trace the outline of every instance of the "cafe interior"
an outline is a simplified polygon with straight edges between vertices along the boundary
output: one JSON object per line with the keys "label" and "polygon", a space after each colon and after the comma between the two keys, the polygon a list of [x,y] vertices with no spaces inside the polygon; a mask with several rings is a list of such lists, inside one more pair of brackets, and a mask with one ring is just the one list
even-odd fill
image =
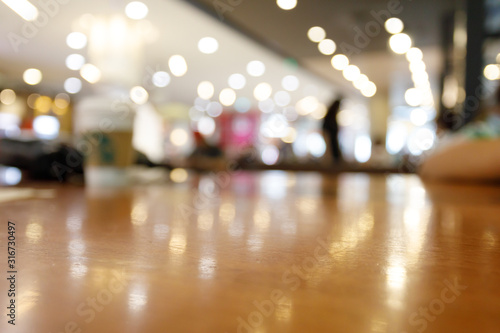
{"label": "cafe interior", "polygon": [[288,332],[497,332],[500,325],[500,92],[500,0],[142,0],[1,0],[0,5],[0,228],[2,309],[1,332],[71,333],[88,332],[246,332],[265,333]]}

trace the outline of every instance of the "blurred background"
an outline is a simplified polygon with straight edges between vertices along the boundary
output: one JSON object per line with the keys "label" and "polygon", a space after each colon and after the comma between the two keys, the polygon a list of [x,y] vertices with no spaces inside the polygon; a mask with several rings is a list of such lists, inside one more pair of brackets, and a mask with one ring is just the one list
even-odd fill
{"label": "blurred background", "polygon": [[[145,2],[81,0],[2,0],[0,4],[0,165],[0,183],[15,185],[23,178],[20,170],[31,169],[30,177],[43,176],[45,172],[34,170],[34,163],[48,168],[54,160],[64,163],[75,147],[74,107],[83,99],[109,89],[120,92],[120,100],[134,104],[136,111],[133,141],[138,163],[150,166],[162,165],[177,169],[225,170],[233,160],[242,168],[300,170],[395,172],[413,172],[421,159],[436,146],[443,135],[456,131],[482,115],[484,109],[495,103],[495,93],[500,75],[500,0],[355,0],[351,1],[257,0],[150,0]],[[337,138],[343,158],[335,160],[330,148],[332,135]],[[341,101],[338,110],[333,110],[333,117],[326,117],[334,101]],[[325,129],[326,118],[335,123],[334,130]],[[47,165],[42,157],[51,156]]]}

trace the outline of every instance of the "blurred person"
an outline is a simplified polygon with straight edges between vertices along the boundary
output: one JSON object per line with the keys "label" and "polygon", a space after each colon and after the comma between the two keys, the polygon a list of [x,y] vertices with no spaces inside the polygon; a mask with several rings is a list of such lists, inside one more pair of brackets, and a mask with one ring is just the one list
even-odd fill
{"label": "blurred person", "polygon": [[343,161],[342,152],[340,148],[338,136],[339,134],[339,128],[337,120],[337,115],[340,110],[341,100],[340,98],[332,103],[328,109],[326,116],[324,117],[322,127],[323,131],[323,135],[333,158],[335,164],[339,164]]}

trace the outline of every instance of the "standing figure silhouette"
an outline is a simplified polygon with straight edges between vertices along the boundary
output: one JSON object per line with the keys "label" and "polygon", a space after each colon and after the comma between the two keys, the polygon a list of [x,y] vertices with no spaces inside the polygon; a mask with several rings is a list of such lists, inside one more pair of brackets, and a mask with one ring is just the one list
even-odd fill
{"label": "standing figure silhouette", "polygon": [[335,163],[338,164],[342,162],[343,160],[338,138],[339,128],[337,120],[337,115],[340,109],[341,99],[337,99],[331,104],[323,121],[322,130],[323,128],[323,134],[328,145]]}

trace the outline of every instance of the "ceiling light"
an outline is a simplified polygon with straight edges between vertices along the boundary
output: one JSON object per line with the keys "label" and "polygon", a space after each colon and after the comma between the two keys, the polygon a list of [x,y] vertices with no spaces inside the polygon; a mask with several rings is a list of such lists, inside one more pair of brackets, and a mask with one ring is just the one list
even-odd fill
{"label": "ceiling light", "polygon": [[484,70],[484,76],[489,80],[496,80],[500,79],[500,69],[499,65],[493,64],[489,64],[491,65],[487,65]]}
{"label": "ceiling light", "polygon": [[72,54],[68,55],[65,61],[66,66],[70,69],[73,70],[80,70],[81,68],[85,63],[85,59],[82,55],[78,54]]}
{"label": "ceiling light", "polygon": [[210,117],[206,116],[202,118],[201,118],[199,122],[198,123],[198,131],[202,134],[206,136],[208,136],[212,135],[215,131],[216,126],[215,121]]}
{"label": "ceiling light", "polygon": [[159,72],[155,72],[152,77],[152,82],[155,86],[160,88],[162,87],[166,87],[170,82],[170,76],[167,72],[163,71],[157,71]]}
{"label": "ceiling light", "polygon": [[398,54],[402,54],[406,53],[410,49],[412,45],[412,41],[410,37],[406,34],[402,33],[399,33],[392,36],[389,41],[390,47],[393,51],[394,52]]}
{"label": "ceiling light", "polygon": [[361,73],[358,67],[354,65],[348,65],[343,71],[343,75],[346,80],[350,81],[354,81],[358,79],[360,77]]}
{"label": "ceiling light", "polygon": [[313,42],[319,42],[323,40],[326,37],[326,33],[324,29],[318,26],[314,26],[309,29],[307,35],[309,39]]}
{"label": "ceiling light", "polygon": [[142,19],[146,17],[148,13],[148,7],[143,3],[138,1],[134,1],[129,3],[128,3],[125,9],[126,16],[130,18],[131,19],[138,20]]}
{"label": "ceiling light", "polygon": [[254,61],[250,61],[247,66],[247,70],[248,74],[255,77],[259,77],[263,75],[265,72],[265,65],[261,61],[255,60]]}
{"label": "ceiling light", "polygon": [[426,111],[420,108],[416,108],[411,111],[410,118],[411,122],[416,126],[422,126],[428,122],[428,115]]}
{"label": "ceiling light", "polygon": [[234,90],[230,88],[226,88],[222,90],[219,95],[219,100],[221,104],[225,106],[229,106],[233,105],[236,99],[236,94]]}
{"label": "ceiling light", "polygon": [[411,72],[413,73],[424,72],[426,71],[426,66],[424,62],[422,61],[418,61],[420,62],[413,61],[415,62],[411,62],[409,67]]}
{"label": "ceiling light", "polygon": [[290,10],[296,7],[297,3],[297,0],[277,0],[277,4],[281,9],[286,10]]}
{"label": "ceiling light", "polygon": [[298,88],[300,84],[300,82],[298,78],[296,76],[292,75],[286,75],[282,80],[282,86],[285,90],[292,91],[296,91]]}
{"label": "ceiling light", "polygon": [[16,93],[11,89],[5,89],[0,92],[0,102],[6,105],[10,105],[14,103],[16,99]]}
{"label": "ceiling light", "polygon": [[80,32],[73,32],[67,35],[66,42],[69,47],[73,49],[80,49],[84,48],[87,44],[87,39],[86,35]]}
{"label": "ceiling light", "polygon": [[349,64],[349,60],[345,55],[341,54],[336,54],[338,55],[333,56],[331,60],[331,63],[334,68],[338,70],[344,70]]}
{"label": "ceiling light", "polygon": [[209,81],[203,81],[198,84],[197,92],[199,97],[205,100],[209,100],[214,94],[214,88],[213,84]]}
{"label": "ceiling light", "polygon": [[299,114],[304,116],[313,112],[318,108],[320,103],[319,103],[318,99],[314,96],[307,96],[300,100],[296,103],[296,109]]}
{"label": "ceiling light", "polygon": [[11,9],[24,19],[24,20],[29,21],[33,21],[37,19],[39,13],[37,8],[27,0],[2,0],[3,4],[4,3]]}
{"label": "ceiling light", "polygon": [[277,105],[282,107],[286,106],[290,103],[291,99],[291,97],[289,93],[285,91],[278,91],[274,96],[274,100],[276,104]]}
{"label": "ceiling light", "polygon": [[230,76],[228,80],[228,83],[231,88],[238,90],[244,88],[246,84],[246,79],[242,74],[236,73]]}
{"label": "ceiling light", "polygon": [[23,75],[23,79],[27,84],[32,85],[36,85],[40,83],[42,79],[42,74],[40,70],[33,68],[31,68],[24,71]]}
{"label": "ceiling light", "polygon": [[369,78],[366,75],[362,74],[353,82],[354,87],[358,89],[362,89],[365,84],[369,82]]}
{"label": "ceiling light", "polygon": [[198,47],[199,51],[205,54],[211,54],[215,53],[218,49],[219,46],[218,42],[215,38],[209,37],[205,37],[201,39],[200,39],[198,43]]}
{"label": "ceiling light", "polygon": [[336,49],[336,45],[334,41],[330,39],[324,39],[318,44],[318,48],[321,53],[325,55],[330,55],[334,53]]}
{"label": "ceiling light", "polygon": [[97,83],[101,78],[101,71],[95,66],[91,64],[84,64],[80,70],[80,75],[87,81],[92,84]]}
{"label": "ceiling light", "polygon": [[419,106],[422,102],[423,96],[421,90],[416,88],[409,88],[405,93],[405,100],[409,106]]}
{"label": "ceiling light", "polygon": [[413,62],[418,62],[423,60],[423,55],[422,51],[419,48],[413,47],[406,53],[406,57],[408,61]]}
{"label": "ceiling light", "polygon": [[254,96],[258,101],[262,101],[267,99],[271,96],[272,92],[272,88],[270,84],[263,82],[264,83],[260,83],[255,87],[254,92]]}
{"label": "ceiling light", "polygon": [[169,62],[169,66],[171,73],[175,76],[179,77],[184,75],[187,71],[188,70],[186,61],[185,60],[181,55],[175,55],[170,57]]}
{"label": "ceiling light", "polygon": [[397,34],[403,31],[404,27],[404,25],[402,21],[400,19],[396,18],[390,18],[384,24],[386,31],[392,34]]}
{"label": "ceiling light", "polygon": [[369,81],[370,82],[365,83],[361,89],[361,92],[363,96],[368,97],[372,97],[376,94],[377,90],[377,88],[375,84],[373,82]]}
{"label": "ceiling light", "polygon": [[144,104],[148,101],[149,97],[149,95],[145,88],[144,88],[140,86],[136,86],[130,89],[130,97],[132,101],[136,104],[140,105]]}
{"label": "ceiling light", "polygon": [[223,111],[223,107],[221,103],[213,101],[215,102],[209,102],[206,108],[207,114],[211,117],[215,118],[221,115]]}
{"label": "ceiling light", "polygon": [[71,94],[75,94],[79,92],[80,91],[82,87],[82,83],[80,79],[73,77],[66,79],[64,83],[64,87],[65,91]]}

